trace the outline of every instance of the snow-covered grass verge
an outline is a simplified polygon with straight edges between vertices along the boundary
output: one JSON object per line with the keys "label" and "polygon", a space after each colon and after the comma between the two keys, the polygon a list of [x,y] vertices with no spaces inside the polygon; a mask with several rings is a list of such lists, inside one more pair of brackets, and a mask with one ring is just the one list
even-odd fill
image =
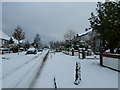
{"label": "snow-covered grass verge", "polygon": [[89,56],[86,56],[86,59],[99,59],[100,57],[100,55],[93,55]]}
{"label": "snow-covered grass verge", "polygon": [[0,53],[0,89],[2,89],[2,61],[1,58],[2,60],[2,55]]}
{"label": "snow-covered grass verge", "polygon": [[[39,78],[38,79],[34,87],[35,88],[54,88],[54,76],[55,78],[57,83],[57,87],[60,88],[118,88],[118,72],[111,70],[107,68],[101,67],[99,64],[99,60],[97,59],[90,60],[88,59],[84,59],[82,60],[75,56],[72,56],[66,55],[62,53],[58,53],[54,54],[50,54],[47,61],[43,71]],[[75,77],[75,66],[76,62],[80,62],[81,64],[81,79],[82,79],[79,85],[75,85],[74,83]]]}

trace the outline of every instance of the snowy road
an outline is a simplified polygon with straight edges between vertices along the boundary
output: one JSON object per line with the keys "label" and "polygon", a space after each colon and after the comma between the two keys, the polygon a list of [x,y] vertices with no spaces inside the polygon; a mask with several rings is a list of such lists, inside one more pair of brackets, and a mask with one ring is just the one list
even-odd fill
{"label": "snowy road", "polygon": [[9,58],[7,59],[2,61],[2,64],[3,68],[2,66],[3,70],[2,68],[3,73],[2,78],[3,84],[3,88],[29,88],[31,83],[33,80],[35,76],[38,72],[38,70],[40,66],[41,65],[44,58],[48,51],[48,50],[44,51],[43,53],[39,53],[35,55],[25,55],[25,53],[24,52],[19,55],[15,54],[17,55],[13,54],[16,56],[8,55],[4,56],[5,58]]}
{"label": "snowy road", "polygon": [[[35,56],[29,60],[25,62],[20,63],[19,61],[19,64],[15,67],[14,65],[14,68],[11,68],[7,66],[7,68],[11,69],[12,70],[8,70],[10,71],[5,73],[7,74],[3,75],[2,79],[3,79],[10,75],[14,73],[21,68],[22,68],[26,65],[30,63],[36,58],[42,54],[41,52],[40,54],[39,54]],[[4,66],[5,66],[3,63],[3,68],[4,70]],[[10,63],[8,62],[4,64]],[[11,62],[14,63],[16,62]],[[22,60],[24,60],[23,58]]]}

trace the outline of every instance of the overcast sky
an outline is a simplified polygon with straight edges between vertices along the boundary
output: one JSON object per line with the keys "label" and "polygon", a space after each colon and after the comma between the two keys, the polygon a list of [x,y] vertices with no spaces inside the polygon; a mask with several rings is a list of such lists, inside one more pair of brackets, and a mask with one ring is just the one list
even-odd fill
{"label": "overcast sky", "polygon": [[74,2],[76,3],[70,2],[35,2],[37,3],[31,2],[8,2],[4,3],[6,2],[2,3],[2,27],[4,32],[10,36],[11,36],[14,31],[15,28],[20,25],[26,33],[26,40],[29,40],[31,43],[37,33],[40,34],[42,42],[48,43],[50,40],[54,40],[59,41],[64,40],[64,34],[69,30],[73,30],[77,33],[81,33],[85,32],[85,28],[89,27],[89,23],[88,18],[90,17],[90,13],[95,11],[96,6],[96,2]]}
{"label": "overcast sky", "polygon": [[[0,1],[0,30],[2,30],[2,3]],[[1,34],[0,33],[0,35],[1,35]]]}

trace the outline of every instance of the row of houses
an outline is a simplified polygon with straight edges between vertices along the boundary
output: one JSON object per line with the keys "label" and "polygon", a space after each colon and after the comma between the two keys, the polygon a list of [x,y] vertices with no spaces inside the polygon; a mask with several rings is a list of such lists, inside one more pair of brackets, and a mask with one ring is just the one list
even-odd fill
{"label": "row of houses", "polygon": [[[12,37],[10,37],[2,31],[0,31],[0,54],[8,53],[9,52],[10,54],[10,48],[12,47],[16,47],[18,43],[18,41]],[[12,38],[12,39],[14,42],[14,44],[9,44],[9,42],[11,38]],[[21,40],[20,43],[21,44],[25,41]]]}
{"label": "row of houses", "polygon": [[[19,51],[23,51],[26,50],[31,46],[32,47],[33,46],[34,47],[38,45],[39,48],[40,46],[40,44],[32,43],[31,44],[27,41],[23,40],[20,40],[18,43],[18,40],[17,40],[11,36],[11,37],[10,37],[2,31],[0,31],[0,53],[5,54],[3,53],[12,52],[18,52],[18,48],[19,46]],[[38,37],[37,39],[35,38],[34,42],[38,42],[36,41],[40,39]],[[11,38],[12,38],[13,43],[10,43]]]}

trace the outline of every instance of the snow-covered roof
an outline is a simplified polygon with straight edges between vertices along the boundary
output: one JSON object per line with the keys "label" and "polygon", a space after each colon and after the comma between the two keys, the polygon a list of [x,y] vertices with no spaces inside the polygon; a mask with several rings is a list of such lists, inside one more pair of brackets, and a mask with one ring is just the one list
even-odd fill
{"label": "snow-covered roof", "polygon": [[80,42],[86,42],[82,40],[81,40]]}
{"label": "snow-covered roof", "polygon": [[34,51],[36,49],[34,48],[29,48],[28,51]]}
{"label": "snow-covered roof", "polygon": [[92,29],[89,30],[84,32],[85,33],[78,34],[78,36],[81,36],[87,34],[87,33],[92,31]]}
{"label": "snow-covered roof", "polygon": [[0,29],[0,38],[3,39],[9,40],[11,38],[9,36],[2,31]]}
{"label": "snow-covered roof", "polygon": [[[14,42],[14,43],[18,44],[18,40],[16,40],[13,36],[12,38]],[[21,43],[25,42],[25,40],[20,40],[20,44]]]}
{"label": "snow-covered roof", "polygon": [[[0,29],[0,37],[1,39],[10,40],[10,37],[2,31]],[[18,42],[15,38],[11,37],[16,44],[18,44]],[[20,40],[20,43],[25,42],[24,40]]]}
{"label": "snow-covered roof", "polygon": [[18,42],[14,37],[10,37],[13,39],[14,43],[18,44]]}

